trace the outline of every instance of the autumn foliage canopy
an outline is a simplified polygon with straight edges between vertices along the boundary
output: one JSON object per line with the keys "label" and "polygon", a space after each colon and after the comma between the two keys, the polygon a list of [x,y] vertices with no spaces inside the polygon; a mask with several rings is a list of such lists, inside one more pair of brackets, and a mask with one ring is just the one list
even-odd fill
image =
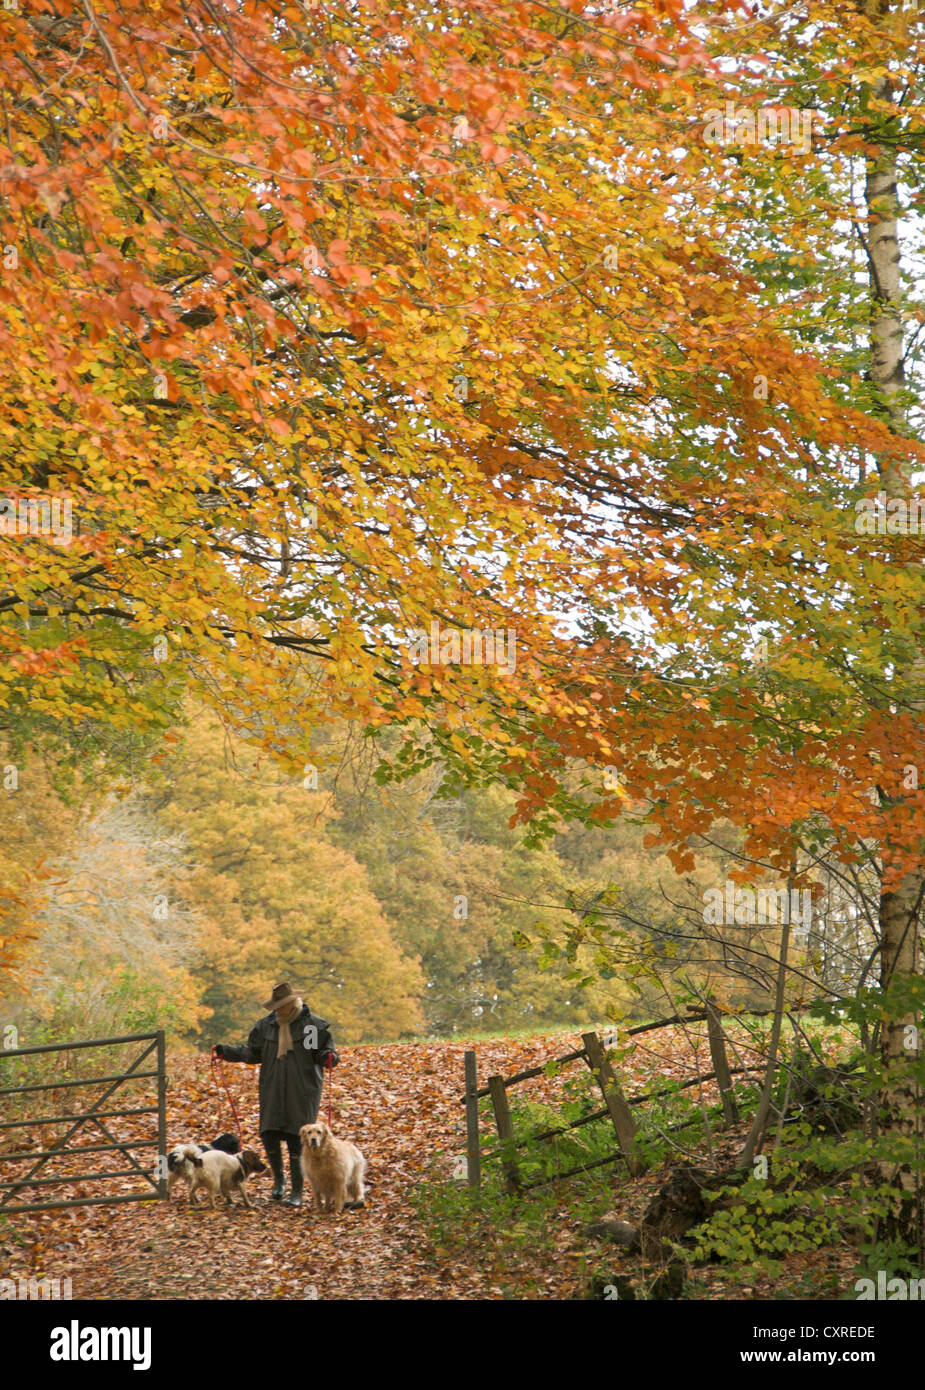
{"label": "autumn foliage canopy", "polygon": [[[393,774],[442,758],[453,776],[498,779],[518,788],[521,816],[542,828],[564,815],[614,818],[625,804],[593,770],[614,765],[683,870],[689,837],[723,815],[748,828],[747,848],[786,869],[795,841],[822,818],[847,855],[859,834],[891,843],[890,874],[912,861],[925,823],[921,796],[901,781],[919,743],[917,708],[883,681],[917,642],[923,593],[915,539],[857,535],[854,502],[877,491],[872,462],[908,471],[921,456],[866,387],[853,341],[867,301],[829,243],[851,216],[850,168],[877,155],[882,131],[899,118],[917,120],[915,20],[873,8],[812,5],[811,23],[774,24],[720,3],[695,12],[672,0],[640,6],[520,3],[121,3],[112,9],[39,0],[2,18],[0,339],[7,377],[1,493],[20,507],[73,504],[67,540],[7,524],[0,559],[0,698],[12,734],[37,740],[61,731],[93,748],[94,731],[166,730],[189,686],[293,770],[303,767],[311,729],[330,716],[408,729]],[[756,108],[810,102],[817,119],[806,147],[711,144],[705,113],[734,97]],[[433,626],[517,633],[515,670],[412,661],[408,643]],[[576,758],[591,770],[581,787],[567,773]],[[892,62],[898,82],[886,92],[876,75]],[[873,765],[887,798],[868,797]]]}

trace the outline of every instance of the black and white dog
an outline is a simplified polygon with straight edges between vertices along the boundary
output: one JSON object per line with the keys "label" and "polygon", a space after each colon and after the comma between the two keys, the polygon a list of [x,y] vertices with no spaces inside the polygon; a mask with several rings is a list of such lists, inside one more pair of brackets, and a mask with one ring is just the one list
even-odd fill
{"label": "black and white dog", "polygon": [[239,1142],[236,1136],[230,1133],[226,1133],[219,1136],[209,1144],[203,1144],[199,1146],[203,1151],[214,1150],[219,1150],[229,1154],[235,1154],[239,1152],[240,1146]]}
{"label": "black and white dog", "polygon": [[210,1144],[199,1144],[187,1143],[176,1145],[167,1155],[167,1171],[168,1199],[172,1196],[173,1190],[180,1181],[187,1182],[188,1196],[192,1196],[193,1182],[198,1169],[202,1169],[203,1155],[209,1152],[220,1152],[230,1156],[236,1154],[240,1147],[236,1136],[226,1133],[219,1136]]}
{"label": "black and white dog", "polygon": [[230,1206],[234,1192],[240,1193],[243,1205],[250,1208],[246,1187],[247,1179],[253,1175],[265,1172],[267,1167],[255,1151],[247,1148],[238,1153],[232,1154],[213,1148],[201,1154],[199,1165],[195,1165],[190,1186],[190,1203],[196,1205],[196,1193],[202,1189],[207,1192],[210,1206],[214,1207],[216,1197],[222,1195]]}

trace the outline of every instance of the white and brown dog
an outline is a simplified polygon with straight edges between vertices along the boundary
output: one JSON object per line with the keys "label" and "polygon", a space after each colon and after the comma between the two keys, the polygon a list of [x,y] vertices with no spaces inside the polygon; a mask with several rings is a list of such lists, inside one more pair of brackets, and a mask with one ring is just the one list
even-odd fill
{"label": "white and brown dog", "polygon": [[190,1188],[190,1200],[195,1205],[197,1192],[202,1189],[208,1192],[211,1205],[214,1209],[216,1195],[222,1194],[231,1205],[233,1193],[239,1191],[245,1207],[250,1207],[246,1189],[246,1181],[251,1175],[266,1172],[266,1166],[254,1150],[246,1149],[239,1153],[231,1154],[214,1148],[200,1153],[198,1164],[192,1163],[193,1176]]}
{"label": "white and brown dog", "polygon": [[302,1169],[311,1186],[320,1210],[332,1209],[339,1213],[347,1206],[352,1208],[365,1206],[364,1179],[366,1164],[363,1154],[353,1143],[336,1138],[324,1121],[303,1125],[300,1131]]}
{"label": "white and brown dog", "polygon": [[239,1146],[237,1138],[228,1132],[219,1136],[210,1143],[182,1143],[175,1146],[166,1156],[168,1199],[171,1198],[174,1188],[182,1181],[187,1182],[188,1195],[191,1193],[195,1171],[201,1164],[202,1155],[211,1150],[219,1150],[229,1154],[237,1153]]}
{"label": "white and brown dog", "polygon": [[168,1200],[171,1198],[175,1187],[184,1180],[187,1184],[188,1194],[191,1193],[195,1173],[202,1163],[202,1149],[198,1144],[186,1143],[177,1145],[166,1155]]}

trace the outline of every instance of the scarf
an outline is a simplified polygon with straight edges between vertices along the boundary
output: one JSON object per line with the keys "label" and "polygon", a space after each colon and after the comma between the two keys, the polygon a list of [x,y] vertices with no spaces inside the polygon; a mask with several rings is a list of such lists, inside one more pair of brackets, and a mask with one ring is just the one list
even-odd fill
{"label": "scarf", "polygon": [[278,1016],[279,1031],[277,1057],[278,1060],[293,1051],[293,1044],[290,1025],[301,1013],[303,1006],[302,998],[298,998],[281,1017]]}

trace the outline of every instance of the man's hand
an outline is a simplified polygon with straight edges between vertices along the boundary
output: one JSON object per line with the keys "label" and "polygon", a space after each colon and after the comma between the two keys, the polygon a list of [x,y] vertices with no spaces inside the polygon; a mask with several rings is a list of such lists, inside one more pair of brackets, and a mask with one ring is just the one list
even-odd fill
{"label": "man's hand", "polygon": [[332,1067],[338,1065],[340,1059],[336,1051],[329,1051],[324,1056],[323,1061],[325,1066]]}
{"label": "man's hand", "polygon": [[224,1059],[224,1049],[223,1044],[217,1043],[213,1045],[212,1050],[213,1055],[220,1059]]}

